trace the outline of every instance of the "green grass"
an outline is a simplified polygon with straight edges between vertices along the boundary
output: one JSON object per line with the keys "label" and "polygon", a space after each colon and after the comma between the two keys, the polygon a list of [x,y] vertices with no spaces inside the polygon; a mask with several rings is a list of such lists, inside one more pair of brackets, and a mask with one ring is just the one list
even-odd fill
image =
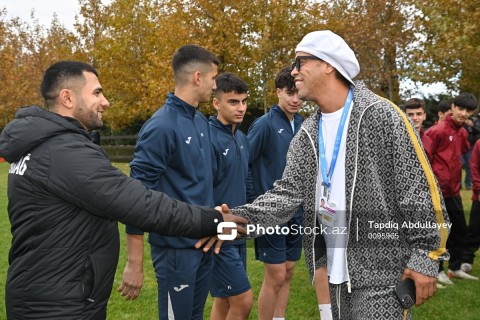
{"label": "green grass", "polygon": [[[438,319],[446,320],[453,319],[471,320],[480,319],[480,309],[478,301],[480,292],[480,282],[458,280],[454,279],[455,285],[444,289],[438,289],[434,297],[421,307],[413,309],[414,318],[423,320]],[[122,244],[119,263],[112,293],[108,306],[108,319],[116,320],[125,319],[157,319],[157,305],[156,282],[150,257],[149,248],[146,242],[145,247],[144,271],[145,275],[144,284],[140,297],[134,301],[125,301],[116,291],[121,281],[123,271],[126,261],[124,226],[119,225]],[[308,272],[303,258],[297,265],[296,271],[291,288],[290,299],[287,314],[287,319],[319,319],[315,292],[309,281]],[[4,304],[4,288],[8,264],[8,252],[11,238],[7,212],[7,199],[6,192],[8,165],[0,162],[0,285],[0,319],[6,319]],[[252,242],[248,242],[248,272],[256,298],[263,279],[263,265],[254,259],[254,253],[252,247]],[[470,197],[472,192],[462,190],[463,203],[468,221],[471,202]],[[480,277],[480,261],[476,258],[473,274]],[[212,301],[209,297],[206,306],[205,319],[209,318]],[[256,300],[250,318],[257,319]],[[116,165],[125,172],[128,172],[128,167],[125,163]]]}
{"label": "green grass", "polygon": [[5,300],[5,289],[4,291],[8,267],[8,254],[11,241],[10,225],[8,217],[7,208],[7,177],[9,166],[7,163],[0,162],[0,319],[6,319],[5,306],[4,302]]}

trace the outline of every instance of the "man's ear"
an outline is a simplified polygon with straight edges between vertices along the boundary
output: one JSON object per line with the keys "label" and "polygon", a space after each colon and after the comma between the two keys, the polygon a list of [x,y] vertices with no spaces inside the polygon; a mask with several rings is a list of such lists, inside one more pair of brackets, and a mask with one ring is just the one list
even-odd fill
{"label": "man's ear", "polygon": [[278,88],[276,88],[276,93],[278,98],[280,98],[280,95],[282,91],[282,89]]}
{"label": "man's ear", "polygon": [[193,76],[193,80],[195,85],[198,86],[200,86],[201,80],[201,73],[200,71],[196,71]]}
{"label": "man's ear", "polygon": [[68,89],[62,89],[59,94],[59,101],[60,105],[65,107],[69,109],[72,109],[74,106],[76,99],[75,93],[72,90]]}
{"label": "man's ear", "polygon": [[219,110],[220,106],[219,108],[219,100],[215,97],[214,96],[213,103],[213,107],[217,110]]}
{"label": "man's ear", "polygon": [[326,66],[326,73],[328,74],[332,72],[334,72],[335,68],[331,65],[329,63],[325,62]]}

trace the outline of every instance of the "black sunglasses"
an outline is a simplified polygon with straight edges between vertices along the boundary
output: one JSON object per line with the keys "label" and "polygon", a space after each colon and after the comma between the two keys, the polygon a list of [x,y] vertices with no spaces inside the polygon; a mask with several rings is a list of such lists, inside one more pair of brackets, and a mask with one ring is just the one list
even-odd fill
{"label": "black sunglasses", "polygon": [[307,59],[314,60],[321,60],[321,61],[323,60],[315,56],[297,56],[294,63],[292,63],[292,70],[295,69],[298,71],[300,71],[301,65],[301,60],[309,60]]}

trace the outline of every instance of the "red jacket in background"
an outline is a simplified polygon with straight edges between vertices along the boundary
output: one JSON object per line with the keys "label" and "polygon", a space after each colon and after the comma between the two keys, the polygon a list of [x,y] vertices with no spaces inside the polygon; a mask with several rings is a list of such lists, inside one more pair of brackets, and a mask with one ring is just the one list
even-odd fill
{"label": "red jacket in background", "polygon": [[480,140],[477,140],[472,151],[472,152],[470,160],[470,170],[472,182],[472,189],[473,193],[472,196],[472,200],[478,200],[478,197],[480,193]]}
{"label": "red jacket in background", "polygon": [[443,197],[446,198],[460,195],[461,171],[462,164],[461,155],[468,152],[470,148],[467,131],[462,126],[455,123],[451,115],[447,115],[444,121],[430,128],[425,134],[431,138],[430,153],[431,151],[431,166],[442,190]]}
{"label": "red jacket in background", "polygon": [[424,149],[425,152],[430,163],[431,163],[433,159],[431,151],[431,147],[432,141],[431,137],[425,134],[425,131],[422,127],[420,130],[420,136]]}

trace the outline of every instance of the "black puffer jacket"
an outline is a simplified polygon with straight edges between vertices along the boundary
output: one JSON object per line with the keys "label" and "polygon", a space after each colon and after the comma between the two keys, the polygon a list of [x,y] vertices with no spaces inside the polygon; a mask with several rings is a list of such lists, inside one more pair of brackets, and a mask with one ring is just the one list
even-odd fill
{"label": "black puffer jacket", "polygon": [[92,142],[78,121],[35,107],[27,107],[19,110],[15,119],[6,126],[0,137],[0,157],[4,157],[11,165],[8,182],[8,208],[13,238],[9,258],[9,267],[6,286],[6,306],[8,319],[105,319],[107,302],[112,288],[119,250],[118,221],[149,231],[172,236],[185,236],[196,238],[216,234],[217,223],[224,220],[215,209],[188,206],[162,194],[146,189],[140,182],[128,177],[112,166],[104,150]]}

